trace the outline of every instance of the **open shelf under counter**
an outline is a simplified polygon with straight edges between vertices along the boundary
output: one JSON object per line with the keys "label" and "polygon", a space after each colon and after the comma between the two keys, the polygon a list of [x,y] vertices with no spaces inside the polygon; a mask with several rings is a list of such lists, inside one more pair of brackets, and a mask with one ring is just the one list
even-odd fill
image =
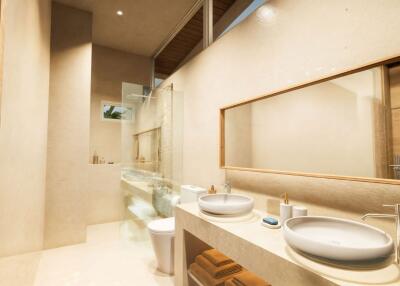
{"label": "open shelf under counter", "polygon": [[304,256],[294,250],[286,244],[281,229],[269,229],[261,225],[261,219],[269,214],[265,212],[254,210],[252,215],[243,220],[233,220],[213,219],[203,215],[199,209],[197,203],[180,204],[175,210],[176,226],[175,249],[175,286],[182,286],[193,285],[189,283],[187,268],[194,260],[196,256],[209,247],[215,248],[231,258],[244,267],[258,275],[273,285],[286,286],[308,286],[312,285],[325,286],[338,285],[343,286],[382,285],[388,286],[400,285],[400,267],[390,260],[383,264],[367,264],[355,265],[335,264]]}

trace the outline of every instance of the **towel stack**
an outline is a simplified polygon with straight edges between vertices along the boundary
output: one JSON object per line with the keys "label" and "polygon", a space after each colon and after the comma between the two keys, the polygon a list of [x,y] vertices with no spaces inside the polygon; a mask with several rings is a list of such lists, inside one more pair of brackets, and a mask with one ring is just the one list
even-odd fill
{"label": "towel stack", "polygon": [[266,282],[265,281],[254,274],[248,271],[242,271],[242,272],[236,275],[232,278],[228,280],[225,282],[225,286],[272,286]]}
{"label": "towel stack", "polygon": [[197,256],[194,263],[190,265],[190,270],[193,275],[205,286],[224,286],[226,281],[232,278],[236,275],[242,272],[242,267],[231,259],[214,249],[210,249]]}

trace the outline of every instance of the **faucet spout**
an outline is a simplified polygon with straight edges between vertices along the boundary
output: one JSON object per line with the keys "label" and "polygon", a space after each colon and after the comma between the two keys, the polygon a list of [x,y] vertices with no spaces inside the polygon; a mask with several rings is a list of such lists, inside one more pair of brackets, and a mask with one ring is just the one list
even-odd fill
{"label": "faucet spout", "polygon": [[390,214],[386,214],[372,213],[368,213],[361,217],[362,220],[366,220],[368,218],[395,218],[396,220],[397,216],[398,215]]}

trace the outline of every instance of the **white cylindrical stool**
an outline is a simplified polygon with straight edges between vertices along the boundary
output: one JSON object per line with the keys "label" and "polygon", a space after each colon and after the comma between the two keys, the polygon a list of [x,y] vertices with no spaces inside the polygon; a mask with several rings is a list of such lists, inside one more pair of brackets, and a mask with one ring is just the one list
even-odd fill
{"label": "white cylindrical stool", "polygon": [[158,269],[162,272],[170,274],[173,274],[174,270],[174,244],[175,222],[175,217],[163,219],[153,221],[148,224],[148,228],[157,260],[158,264]]}

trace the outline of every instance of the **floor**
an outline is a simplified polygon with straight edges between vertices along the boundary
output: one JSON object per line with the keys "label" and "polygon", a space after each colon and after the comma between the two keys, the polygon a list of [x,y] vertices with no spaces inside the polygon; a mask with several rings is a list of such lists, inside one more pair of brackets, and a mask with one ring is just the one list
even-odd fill
{"label": "floor", "polygon": [[167,286],[174,285],[173,278],[156,270],[156,262],[146,228],[131,221],[113,223],[89,226],[87,232],[87,243],[80,244],[0,259],[0,286],[7,286],[130,286],[134,285],[159,286]]}

